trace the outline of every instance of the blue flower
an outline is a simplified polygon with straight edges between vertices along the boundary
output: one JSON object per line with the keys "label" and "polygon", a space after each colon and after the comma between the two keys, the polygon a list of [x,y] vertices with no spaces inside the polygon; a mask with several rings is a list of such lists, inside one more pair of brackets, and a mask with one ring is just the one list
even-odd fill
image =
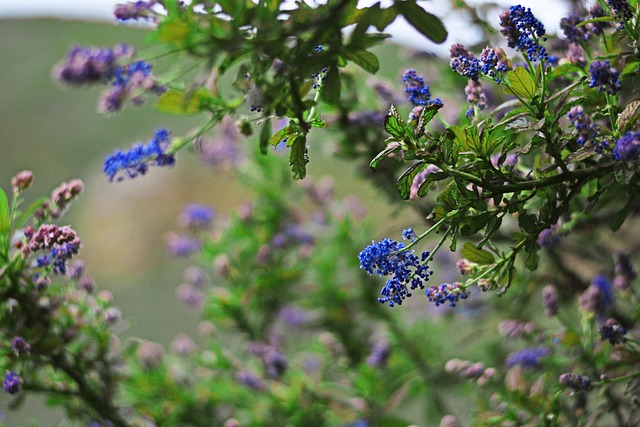
{"label": "blue flower", "polygon": [[502,28],[500,31],[507,39],[508,46],[526,54],[529,61],[534,61],[546,59],[548,55],[545,48],[538,44],[538,40],[542,38],[545,34],[545,30],[543,25],[533,14],[530,8],[526,8],[520,5],[516,5],[505,11],[500,15],[500,24]]}
{"label": "blue flower", "polygon": [[596,152],[601,153],[608,144],[606,141],[599,141],[597,140],[600,130],[599,126],[592,122],[591,118],[587,116],[581,106],[573,106],[570,110],[567,116],[573,126],[576,130],[578,136],[577,141],[580,146],[594,146]]}
{"label": "blue flower", "polygon": [[447,283],[443,283],[438,286],[430,286],[425,293],[430,302],[434,302],[436,306],[447,303],[454,308],[459,299],[465,299],[468,297],[468,293],[464,288],[460,287],[460,283],[455,283],[451,284]]}
{"label": "blue flower", "polygon": [[640,155],[640,132],[634,132],[628,131],[624,136],[617,140],[613,152],[615,159],[623,161],[630,161],[637,160]]}
{"label": "blue flower", "polygon": [[527,348],[511,353],[506,359],[505,363],[508,368],[518,365],[525,368],[537,368],[541,367],[540,359],[549,355],[551,351],[546,347],[543,346],[535,348]]}
{"label": "blue flower", "polygon": [[7,393],[12,394],[16,394],[20,392],[22,387],[22,378],[16,373],[12,371],[8,371],[4,379],[3,383],[4,389]]}
{"label": "blue flower", "polygon": [[583,20],[576,14],[570,14],[569,16],[561,19],[560,23],[560,27],[563,31],[564,34],[567,39],[572,42],[587,41],[590,39],[591,35],[585,25],[577,27]]}
{"label": "blue flower", "polygon": [[114,177],[118,181],[122,181],[126,176],[133,178],[139,175],[143,175],[147,172],[150,165],[163,166],[173,166],[175,163],[175,158],[173,154],[167,154],[166,152],[170,145],[169,136],[169,131],[165,129],[159,129],[152,140],[147,145],[139,144],[135,145],[127,151],[123,152],[117,150],[105,159],[103,171],[109,177],[109,181],[113,181]]}
{"label": "blue flower", "polygon": [[431,274],[428,265],[423,264],[429,256],[429,252],[423,252],[420,258],[412,251],[407,251],[404,244],[387,238],[379,242],[373,242],[358,254],[361,267],[368,273],[383,276],[392,276],[380,292],[382,296],[377,300],[382,303],[387,303],[391,308],[396,304],[401,305],[405,298],[411,296],[410,290],[418,288],[424,289],[424,282],[428,280]]}
{"label": "blue flower", "polygon": [[418,76],[415,70],[408,70],[403,73],[403,79],[405,87],[405,91],[408,95],[409,101],[414,105],[419,106],[423,106],[428,104],[431,96],[428,85],[424,84],[424,79],[420,76]]}
{"label": "blue flower", "polygon": [[591,81],[590,82],[589,87],[596,88],[601,92],[605,92],[612,94],[619,92],[621,84],[619,78],[619,71],[611,67],[609,60],[604,61],[593,61],[590,66]]}
{"label": "blue flower", "polygon": [[151,7],[157,3],[157,0],[151,0],[149,1],[141,1],[129,2],[122,4],[117,4],[114,8],[114,15],[118,21],[122,21],[144,19],[146,20],[151,18]]}
{"label": "blue flower", "polygon": [[627,330],[615,321],[615,319],[608,319],[605,324],[600,327],[599,331],[602,341],[609,341],[613,345],[620,343],[624,343],[626,340],[626,336]]}
{"label": "blue flower", "polygon": [[563,373],[559,378],[560,383],[577,391],[585,391],[590,389],[591,381],[589,377],[571,373]]}
{"label": "blue flower", "polygon": [[633,12],[627,0],[607,0],[607,4],[608,4],[614,17],[619,20],[619,25],[618,23],[617,29],[624,29],[624,21],[630,21],[633,17]]}
{"label": "blue flower", "polygon": [[413,240],[417,235],[414,231],[412,227],[409,228],[402,231],[402,235],[403,239],[408,240]]}

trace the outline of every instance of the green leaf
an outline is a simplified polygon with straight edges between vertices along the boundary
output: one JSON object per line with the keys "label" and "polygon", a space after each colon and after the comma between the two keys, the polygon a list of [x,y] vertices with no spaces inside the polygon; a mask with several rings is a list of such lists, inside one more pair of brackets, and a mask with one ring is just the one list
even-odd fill
{"label": "green leaf", "polygon": [[536,93],[537,87],[535,82],[531,76],[523,66],[519,66],[505,75],[508,82],[508,89],[513,93],[520,97],[528,100],[534,97]]}
{"label": "green leaf", "polygon": [[312,127],[319,128],[325,128],[327,127],[327,123],[318,115],[316,115],[313,119],[309,121],[309,123]]}
{"label": "green leaf", "polygon": [[6,233],[10,230],[11,224],[10,212],[9,205],[9,200],[7,195],[5,191],[0,187],[0,234]]}
{"label": "green leaf", "polygon": [[379,69],[379,62],[376,56],[370,52],[363,50],[356,50],[352,51],[347,51],[344,55],[347,59],[353,62],[369,73],[374,75]]}
{"label": "green leaf", "polygon": [[337,67],[333,66],[329,67],[324,84],[322,86],[322,96],[325,101],[329,104],[334,105],[338,104],[340,99],[341,85],[339,72]]}
{"label": "green leaf", "polygon": [[520,229],[524,231],[529,234],[537,234],[538,229],[536,223],[536,217],[533,215],[525,213],[520,213],[518,216],[518,222]]}
{"label": "green leaf", "polygon": [[156,30],[159,40],[168,44],[181,48],[186,45],[190,34],[190,29],[188,24],[180,20],[180,18],[174,17],[166,20],[160,23],[157,30]]}
{"label": "green leaf", "polygon": [[638,127],[640,118],[640,101],[636,100],[628,104],[626,108],[623,111],[618,117],[616,121],[616,124],[619,129],[620,133],[623,134],[632,129]]}
{"label": "green leaf", "polygon": [[406,134],[405,131],[406,126],[404,122],[397,112],[396,108],[392,105],[390,108],[389,112],[385,117],[384,124],[385,130],[395,138],[399,140],[403,140]]}
{"label": "green leaf", "polygon": [[436,16],[428,12],[427,12],[414,2],[406,1],[395,2],[394,6],[415,29],[428,38],[436,43],[443,43],[447,37],[447,32],[441,20]]}
{"label": "green leaf", "polygon": [[608,224],[609,228],[613,231],[617,231],[622,225],[625,221],[630,212],[633,205],[633,199],[629,199],[623,208],[618,211],[609,219]]}
{"label": "green leaf", "polygon": [[423,108],[419,117],[416,125],[414,129],[415,137],[420,138],[424,133],[425,126],[433,119],[442,105],[438,104],[429,104]]}
{"label": "green leaf", "polygon": [[427,175],[425,180],[420,186],[417,193],[419,197],[424,197],[436,182],[440,181],[447,178],[448,174],[444,172],[432,172]]}
{"label": "green leaf", "polygon": [[401,147],[400,145],[393,145],[395,146],[388,147],[384,150],[377,154],[374,158],[370,163],[370,167],[372,171],[375,171],[379,162],[390,154],[400,151]]}
{"label": "green leaf", "polygon": [[539,259],[538,250],[538,246],[536,240],[532,240],[526,245],[525,249],[527,253],[527,257],[525,259],[525,266],[531,271],[535,271],[537,268]]}
{"label": "green leaf", "polygon": [[200,113],[207,100],[210,100],[211,96],[206,89],[202,88],[192,94],[188,94],[182,91],[171,89],[161,95],[156,105],[156,109],[160,112],[168,114],[181,115],[191,115]]}
{"label": "green leaf", "polygon": [[271,120],[267,120],[264,125],[261,132],[260,136],[259,145],[260,151],[263,155],[267,153],[267,148],[270,143],[272,143],[271,139],[272,137],[272,127]]}
{"label": "green leaf", "polygon": [[402,199],[407,200],[409,199],[411,186],[416,175],[429,165],[425,162],[420,161],[414,164],[409,167],[399,178],[397,184]]}
{"label": "green leaf", "polygon": [[494,255],[485,250],[476,248],[472,243],[466,242],[461,250],[462,256],[472,262],[476,263],[480,265],[488,265],[494,263],[495,261]]}
{"label": "green leaf", "polygon": [[306,144],[306,137],[302,134],[298,134],[292,144],[289,163],[292,171],[292,177],[295,179],[303,179],[306,175],[306,164],[309,162]]}

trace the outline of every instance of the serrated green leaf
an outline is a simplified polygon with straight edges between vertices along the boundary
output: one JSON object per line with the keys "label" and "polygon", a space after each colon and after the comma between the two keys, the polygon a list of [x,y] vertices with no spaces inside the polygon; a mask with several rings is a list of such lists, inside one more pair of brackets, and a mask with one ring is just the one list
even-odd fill
{"label": "serrated green leaf", "polygon": [[628,104],[623,111],[618,117],[616,121],[616,124],[619,129],[621,133],[626,133],[627,131],[638,127],[640,118],[640,101],[636,100]]}
{"label": "serrated green leaf", "polygon": [[374,172],[377,167],[378,163],[383,159],[389,155],[396,152],[400,151],[401,148],[399,144],[394,146],[388,147],[384,150],[377,154],[374,158],[370,163],[370,169]]}
{"label": "serrated green leaf", "polygon": [[419,197],[424,197],[427,193],[433,186],[437,182],[447,178],[448,174],[444,172],[432,172],[427,175],[424,182],[420,186],[417,193]]}
{"label": "serrated green leaf", "polygon": [[369,73],[374,75],[379,69],[379,62],[376,56],[372,53],[365,50],[359,50],[349,51],[344,54],[347,59],[353,62]]}
{"label": "serrated green leaf", "polygon": [[520,97],[528,100],[533,98],[535,96],[537,89],[536,83],[524,67],[519,66],[505,75],[508,83],[506,88],[507,88],[513,93]]}
{"label": "serrated green leaf", "polygon": [[386,131],[395,138],[399,140],[403,140],[406,134],[406,126],[404,122],[397,112],[396,108],[392,105],[390,108],[389,113],[385,116],[384,125]]}
{"label": "serrated green leaf", "polygon": [[0,188],[0,234],[6,233],[10,230],[11,224],[10,212],[9,205],[9,200],[7,195],[4,189]]}
{"label": "serrated green leaf", "polygon": [[428,105],[423,108],[418,119],[418,123],[416,125],[414,129],[414,133],[416,138],[420,138],[424,133],[425,126],[433,119],[442,105],[433,103]]}
{"label": "serrated green leaf", "polygon": [[[272,135],[271,135],[269,139],[268,144],[274,146],[274,147],[278,145],[283,139],[287,137],[289,129],[289,127],[288,126],[279,130]],[[263,131],[264,133],[264,128]]]}
{"label": "serrated green leaf", "polygon": [[462,256],[472,262],[481,265],[488,265],[494,263],[495,261],[494,255],[485,250],[476,248],[472,243],[466,242],[461,250]]}
{"label": "serrated green leaf", "polygon": [[399,178],[397,182],[398,189],[401,197],[405,200],[409,199],[411,186],[416,175],[429,165],[425,162],[417,162],[409,167]]}
{"label": "serrated green leaf", "polygon": [[308,158],[305,135],[301,134],[296,134],[296,137],[291,146],[291,150],[289,162],[293,179],[303,179],[306,175],[306,165],[308,162]]}
{"label": "serrated green leaf", "polygon": [[403,2],[395,2],[393,7],[397,9],[414,28],[426,37],[436,43],[443,43],[447,37],[447,32],[441,20],[436,16],[426,11],[414,2],[401,1]]}

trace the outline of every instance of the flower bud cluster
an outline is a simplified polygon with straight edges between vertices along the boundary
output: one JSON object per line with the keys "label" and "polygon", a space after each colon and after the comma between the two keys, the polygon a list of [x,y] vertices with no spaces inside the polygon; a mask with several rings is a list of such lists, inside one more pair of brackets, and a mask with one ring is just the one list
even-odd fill
{"label": "flower bud cluster", "polygon": [[70,226],[64,226],[60,227],[52,224],[43,224],[35,232],[32,227],[27,227],[24,232],[26,238],[28,239],[26,245],[22,248],[23,256],[26,258],[33,253],[40,251],[47,252],[36,259],[37,267],[44,267],[53,266],[53,272],[57,274],[66,274],[66,261],[72,258],[79,250],[81,242],[75,231]]}
{"label": "flower bud cluster", "polygon": [[474,363],[470,361],[458,359],[451,359],[445,363],[445,371],[451,373],[457,374],[460,378],[476,380],[477,384],[482,386],[492,380],[496,376],[497,370],[491,367],[487,368],[480,362]]}
{"label": "flower bud cluster", "polygon": [[565,373],[559,376],[559,382],[563,385],[571,388],[576,391],[586,391],[590,389],[591,384],[591,380],[589,377],[571,373]]}

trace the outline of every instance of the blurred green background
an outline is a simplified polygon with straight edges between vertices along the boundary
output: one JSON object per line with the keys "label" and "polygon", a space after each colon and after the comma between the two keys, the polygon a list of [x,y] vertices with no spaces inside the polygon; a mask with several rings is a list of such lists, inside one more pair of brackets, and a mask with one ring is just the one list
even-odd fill
{"label": "blurred green background", "polygon": [[[204,117],[175,117],[154,112],[152,101],[138,109],[128,105],[122,113],[109,117],[99,114],[96,107],[101,88],[70,89],[59,86],[51,77],[51,70],[73,45],[113,45],[122,41],[143,49],[148,31],[118,25],[38,19],[40,20],[0,20],[0,57],[3,63],[0,74],[0,185],[9,191],[11,177],[20,170],[29,169],[35,173],[34,185],[26,195],[27,200],[48,194],[61,183],[73,178],[81,178],[85,183],[85,192],[60,222],[75,227],[83,241],[80,257],[86,261],[89,275],[94,277],[99,288],[111,291],[129,326],[123,335],[127,337],[137,336],[156,341],[165,346],[181,331],[194,335],[199,314],[186,310],[175,298],[175,289],[181,282],[182,272],[187,263],[169,258],[164,249],[164,233],[175,228],[177,215],[185,204],[195,202],[213,205],[222,214],[232,211],[241,203],[250,199],[250,194],[230,178],[209,171],[192,153],[180,152],[174,169],[154,168],[146,177],[111,184],[101,172],[103,159],[116,148],[124,149],[138,141],[148,141],[158,127],[167,127],[177,136],[183,135],[203,121]],[[371,214],[385,219],[385,234],[398,235],[407,222],[408,211],[400,218],[389,219],[393,212],[376,200],[376,191],[357,177],[347,163],[327,156],[319,143],[312,147],[309,174],[312,178],[327,173],[339,176],[337,194],[357,193],[369,206]],[[29,398],[20,410],[6,413],[6,425],[68,426],[61,413],[46,409],[42,400]],[[382,74],[394,78],[398,61],[383,61]],[[9,399],[3,392],[0,396],[0,411],[7,412]],[[399,48],[388,48],[387,54],[397,55]]]}

